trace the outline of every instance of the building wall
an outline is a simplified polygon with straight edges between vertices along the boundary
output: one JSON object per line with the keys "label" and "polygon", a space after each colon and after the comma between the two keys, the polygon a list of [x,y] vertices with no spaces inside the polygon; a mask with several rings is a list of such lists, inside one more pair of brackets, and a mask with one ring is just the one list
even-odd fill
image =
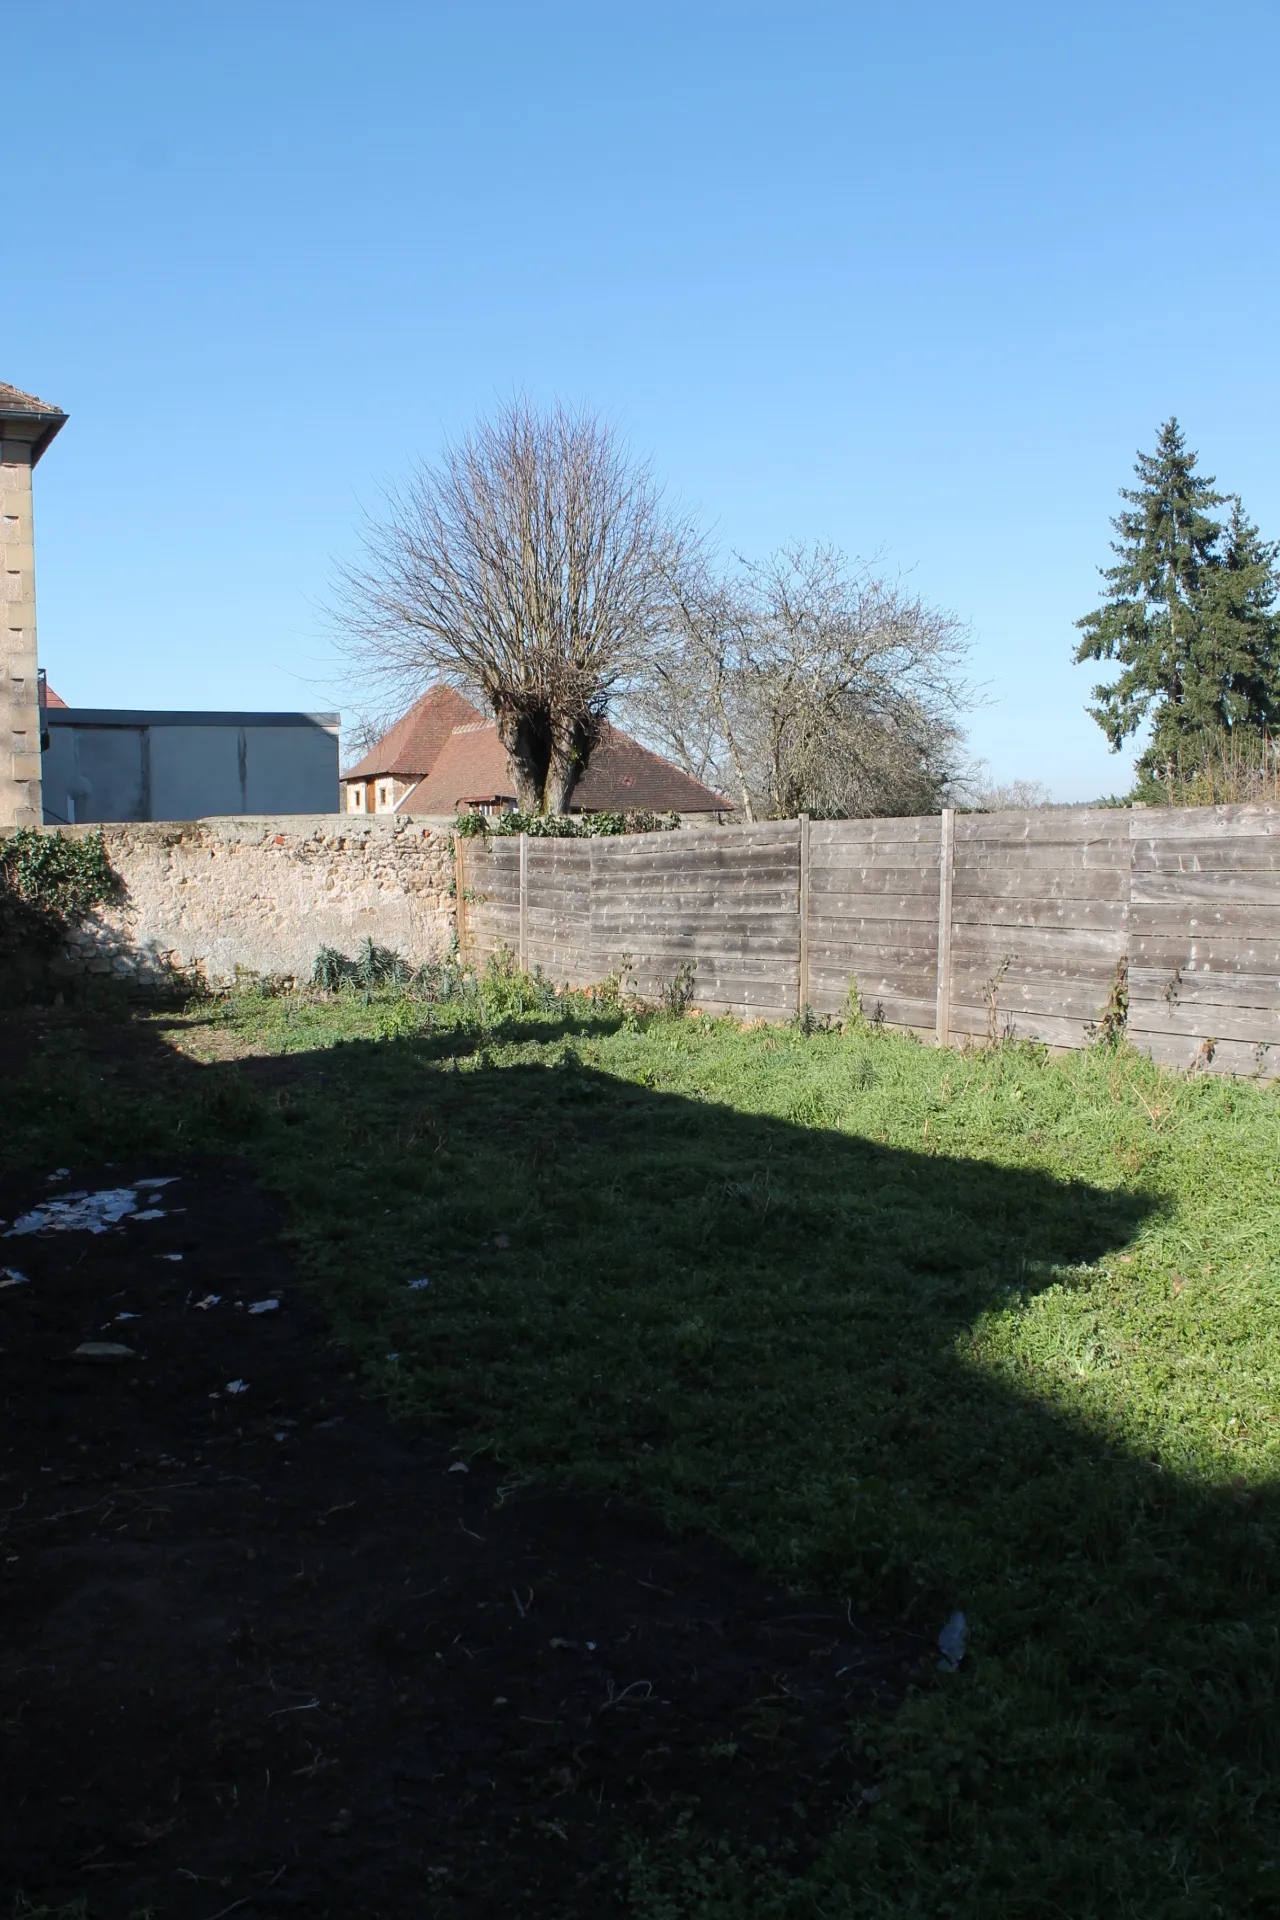
{"label": "building wall", "polygon": [[382,814],[394,812],[399,802],[419,783],[415,780],[404,780],[392,775],[386,775],[373,779],[343,782],[342,807],[343,812],[362,814]]}
{"label": "building wall", "polygon": [[140,821],[181,821],[218,816],[336,812],[338,804],[338,716],[132,713],[68,708],[49,711],[49,747],[44,757],[44,817],[49,824]]}
{"label": "building wall", "polygon": [[31,448],[27,442],[0,438],[0,826],[38,826],[42,818],[36,631]]}
{"label": "building wall", "polygon": [[[453,853],[447,825],[393,820],[349,822],[331,816],[205,820],[185,825],[109,824],[102,831],[110,864],[124,883],[121,901],[102,908],[74,935],[62,965],[68,970],[147,978],[175,969],[200,971],[212,984],[233,979],[238,969],[308,980],[319,948],[330,945],[352,955],[366,937],[418,964],[447,953],[454,936]],[[78,837],[89,829],[66,829]]]}

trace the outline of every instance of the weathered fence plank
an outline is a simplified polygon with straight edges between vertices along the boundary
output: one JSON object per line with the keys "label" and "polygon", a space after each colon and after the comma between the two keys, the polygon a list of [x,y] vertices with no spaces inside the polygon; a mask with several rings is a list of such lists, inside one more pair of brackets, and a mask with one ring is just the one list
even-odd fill
{"label": "weathered fence plank", "polygon": [[1270,806],[1135,812],[1131,820],[1131,930],[1130,1031],[1135,1042],[1163,1063],[1273,1076],[1280,1068],[1277,1010],[1280,1006],[1280,810]]}
{"label": "weathered fence plank", "polygon": [[820,1014],[840,1013],[854,979],[867,1015],[954,1040],[1007,1032],[1058,1047],[1080,1047],[1106,1005],[1122,961],[1129,965],[1129,1035],[1161,1061],[1234,1072],[1280,1071],[1280,806],[1159,811],[1076,809],[844,822],[774,822],[694,832],[573,841],[531,838],[458,842],[459,938],[468,959],[477,964],[503,944],[556,979],[583,986],[626,963],[644,994],[657,994],[684,962],[695,962],[694,999],[709,1009],[784,1020],[808,1003]]}

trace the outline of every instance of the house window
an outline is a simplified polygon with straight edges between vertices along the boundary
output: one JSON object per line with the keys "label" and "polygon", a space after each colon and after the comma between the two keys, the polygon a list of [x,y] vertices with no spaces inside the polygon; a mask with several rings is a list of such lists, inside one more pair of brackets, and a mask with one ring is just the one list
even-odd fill
{"label": "house window", "polygon": [[378,804],[379,808],[386,807],[389,803],[389,790],[387,786],[383,784],[378,791]]}

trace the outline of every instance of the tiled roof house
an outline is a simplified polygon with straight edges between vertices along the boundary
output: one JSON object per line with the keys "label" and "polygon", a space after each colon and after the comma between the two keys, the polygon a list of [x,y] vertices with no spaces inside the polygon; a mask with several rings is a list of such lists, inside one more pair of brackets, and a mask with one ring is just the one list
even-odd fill
{"label": "tiled roof house", "polygon": [[[515,783],[493,719],[484,716],[453,689],[440,684],[426,693],[374,748],[342,776],[344,812],[447,815],[462,811],[504,812],[516,806]],[[710,815],[727,811],[726,800],[614,727],[608,726],[571,798],[572,812],[647,810]]]}

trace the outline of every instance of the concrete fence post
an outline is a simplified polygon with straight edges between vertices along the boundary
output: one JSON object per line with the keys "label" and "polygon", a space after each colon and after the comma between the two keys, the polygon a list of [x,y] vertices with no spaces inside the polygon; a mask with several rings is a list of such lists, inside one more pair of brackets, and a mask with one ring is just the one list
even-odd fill
{"label": "concrete fence post", "polygon": [[952,903],[954,863],[954,809],[944,808],[941,815],[940,835],[936,1021],[936,1042],[942,1048],[950,1045],[951,1014],[950,1010]]}
{"label": "concrete fence post", "polygon": [[797,1012],[802,1013],[810,999],[809,974],[809,903],[810,881],[810,817],[806,812],[799,815],[799,936]]}
{"label": "concrete fence post", "polygon": [[518,860],[519,890],[518,952],[518,964],[521,972],[528,972],[528,836],[522,831],[519,836]]}
{"label": "concrete fence post", "polygon": [[455,929],[459,962],[465,965],[467,960],[468,931],[466,911],[466,866],[463,837],[455,831],[453,836]]}

